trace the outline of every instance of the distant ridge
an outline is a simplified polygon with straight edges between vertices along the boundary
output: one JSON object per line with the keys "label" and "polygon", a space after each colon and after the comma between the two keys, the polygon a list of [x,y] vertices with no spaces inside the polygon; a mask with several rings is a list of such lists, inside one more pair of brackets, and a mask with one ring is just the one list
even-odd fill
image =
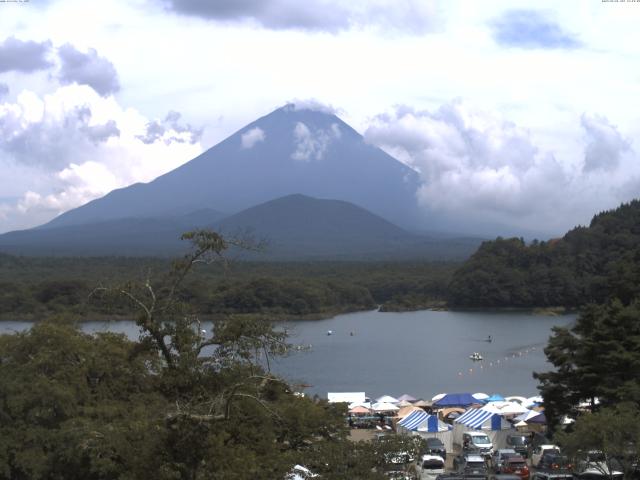
{"label": "distant ridge", "polygon": [[422,241],[419,236],[411,234],[378,216],[349,202],[337,200],[321,200],[298,194],[292,194],[250,208],[217,222],[214,227],[220,231],[230,233],[249,229],[259,238],[266,238],[269,242],[267,253],[269,257],[290,258],[333,257],[361,257],[367,255],[379,254],[396,256],[400,253],[395,250]]}
{"label": "distant ridge", "polygon": [[225,215],[212,209],[203,209],[186,215],[160,218],[128,218],[76,225],[16,231],[0,235],[0,251],[8,253],[23,255],[56,256],[99,256],[106,255],[129,256],[173,256],[185,250],[186,246],[179,238],[183,232],[211,224]]}
{"label": "distant ridge", "polygon": [[169,218],[144,218],[113,220],[82,225],[71,225],[10,233],[0,236],[0,252],[30,255],[106,255],[133,256],[173,256],[182,253],[188,247],[178,239],[184,231],[196,228],[211,228],[228,235],[251,233],[255,238],[267,240],[267,250],[262,253],[234,252],[243,258],[254,260],[392,260],[418,258],[437,260],[467,258],[480,244],[480,239],[431,238],[411,233],[352,203],[339,200],[318,199],[299,194],[292,194],[251,207],[236,214],[223,218],[219,212],[206,210]]}

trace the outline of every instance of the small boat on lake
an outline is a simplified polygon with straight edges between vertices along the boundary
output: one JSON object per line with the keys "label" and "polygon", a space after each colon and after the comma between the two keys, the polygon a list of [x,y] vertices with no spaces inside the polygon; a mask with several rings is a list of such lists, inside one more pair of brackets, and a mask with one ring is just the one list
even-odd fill
{"label": "small boat on lake", "polygon": [[474,361],[479,361],[483,360],[483,358],[479,352],[473,352],[470,356],[469,354],[469,358]]}

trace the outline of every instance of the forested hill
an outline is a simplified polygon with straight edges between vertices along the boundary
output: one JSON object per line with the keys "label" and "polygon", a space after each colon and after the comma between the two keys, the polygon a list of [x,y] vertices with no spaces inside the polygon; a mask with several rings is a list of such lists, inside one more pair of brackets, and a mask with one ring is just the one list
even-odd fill
{"label": "forested hill", "polygon": [[615,297],[627,303],[640,293],[640,200],[635,200],[614,210],[601,213],[595,216],[588,227],[577,227],[567,233],[563,238],[544,242],[535,241],[528,245],[521,239],[507,239],[499,238],[494,241],[484,242],[476,253],[456,271],[449,286],[449,305],[456,307],[538,307],[558,306],[574,307]]}

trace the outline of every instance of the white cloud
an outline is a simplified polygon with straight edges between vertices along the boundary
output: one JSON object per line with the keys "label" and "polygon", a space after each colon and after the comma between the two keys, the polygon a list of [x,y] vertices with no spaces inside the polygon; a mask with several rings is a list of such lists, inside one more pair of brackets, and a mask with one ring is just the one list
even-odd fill
{"label": "white cloud", "polygon": [[[19,178],[3,176],[0,180],[0,192],[15,192],[14,182],[20,184],[23,192],[18,200],[1,202],[2,220],[0,230],[31,227],[48,220],[65,211],[102,196],[114,189],[123,187],[135,182],[147,182],[200,154],[203,148],[196,142],[176,140],[146,143],[141,139],[147,132],[149,120],[133,109],[121,107],[113,97],[104,98],[88,86],[71,85],[59,88],[53,93],[42,96],[26,91],[21,93],[15,103],[0,104],[0,162],[4,171],[22,174]],[[166,123],[164,135],[170,138],[191,137],[189,132],[174,130]],[[178,126],[178,130],[187,128]]]}
{"label": "white cloud", "polygon": [[430,215],[443,216],[455,221],[464,229],[465,222],[482,220],[545,232],[560,232],[588,219],[599,209],[613,207],[629,198],[629,177],[640,177],[640,164],[631,162],[618,163],[620,152],[628,146],[614,127],[602,117],[582,116],[582,124],[587,132],[586,156],[597,156],[614,175],[608,179],[606,186],[588,171],[596,168],[594,159],[585,170],[571,162],[558,161],[553,151],[543,151],[536,143],[529,131],[506,120],[501,115],[476,109],[458,99],[433,111],[419,111],[406,107],[398,107],[394,111],[377,116],[365,133],[366,140],[390,152],[419,172],[423,182],[418,198]]}
{"label": "white cloud", "polygon": [[264,141],[266,137],[265,133],[262,129],[258,127],[254,127],[246,132],[241,136],[241,147],[244,149],[251,149],[256,143]]}
{"label": "white cloud", "polygon": [[630,150],[630,145],[629,141],[623,138],[616,127],[609,122],[605,117],[598,115],[590,115],[584,114],[581,118],[581,123],[586,132],[587,140],[587,144],[585,149],[584,166],[584,172],[597,170],[610,171],[618,168],[622,154]]}
{"label": "white cloud", "polygon": [[331,105],[316,99],[310,98],[308,99],[295,99],[287,103],[286,108],[295,111],[302,111],[307,110],[320,112],[330,114],[338,115],[340,112],[338,109]]}
{"label": "white cloud", "polygon": [[292,29],[335,32],[347,29],[368,26],[414,33],[422,33],[431,29],[437,24],[435,2],[431,0],[367,0],[363,1],[353,0],[346,2],[339,0],[308,0],[304,2],[297,0],[240,0],[205,2],[198,0],[168,0],[167,5],[175,12],[221,22],[253,22],[266,28],[278,30]]}
{"label": "white cloud", "polygon": [[313,131],[302,122],[297,122],[293,132],[295,149],[291,156],[294,160],[307,162],[313,160],[322,160],[332,140],[340,138],[341,134],[340,127],[336,124],[332,124],[329,129],[313,129]]}

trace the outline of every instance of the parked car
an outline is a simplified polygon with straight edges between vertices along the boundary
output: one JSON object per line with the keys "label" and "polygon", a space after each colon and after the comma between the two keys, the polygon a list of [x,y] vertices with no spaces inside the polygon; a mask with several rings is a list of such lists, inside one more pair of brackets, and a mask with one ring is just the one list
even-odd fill
{"label": "parked car", "polygon": [[538,470],[553,471],[564,471],[568,472],[572,471],[573,467],[566,456],[555,452],[550,452],[542,455],[541,459],[538,463],[537,468]]}
{"label": "parked car", "polygon": [[529,480],[530,472],[525,460],[523,456],[517,455],[519,456],[513,456],[507,457],[503,463],[500,467],[499,473],[506,474],[511,474],[518,475],[521,480]]}
{"label": "parked car", "polygon": [[534,432],[536,433],[531,434],[529,441],[529,446],[533,449],[542,445],[552,444],[552,441],[542,433]]}
{"label": "parked car", "polygon": [[494,474],[496,475],[491,475],[488,480],[520,480],[520,477],[516,475],[508,474]]}
{"label": "parked car", "polygon": [[493,449],[493,445],[487,434],[480,432],[464,432],[462,439],[464,452],[475,452],[487,456],[491,455]]}
{"label": "parked car", "polygon": [[445,461],[442,457],[435,455],[423,455],[417,463],[416,471],[420,480],[434,480],[441,474],[445,473]]}
{"label": "parked car", "polygon": [[529,446],[529,437],[525,435],[517,434],[511,434],[506,436],[506,447],[514,450],[525,458],[527,458],[528,454]]}
{"label": "parked car", "polygon": [[436,480],[465,480],[464,477],[457,473],[446,473],[436,476]]}
{"label": "parked car", "polygon": [[537,468],[542,457],[546,453],[551,453],[560,454],[560,449],[558,446],[550,444],[543,444],[534,448],[532,452],[531,459],[531,465]]}
{"label": "parked car", "polygon": [[430,437],[425,439],[426,447],[423,451],[424,454],[431,455],[436,455],[441,457],[446,461],[446,449],[444,445],[440,439],[434,437]]}
{"label": "parked car", "polygon": [[501,465],[504,463],[505,459],[509,457],[518,455],[515,450],[509,448],[506,449],[499,449],[494,452],[490,459],[490,468],[496,473],[498,473]]}
{"label": "parked car", "polygon": [[488,476],[488,472],[484,456],[474,453],[467,453],[454,458],[453,466],[457,473],[467,478],[485,478]]}
{"label": "parked car", "polygon": [[563,472],[557,471],[559,472],[545,471],[537,471],[532,475],[532,480],[573,480],[573,475],[569,472]]}

